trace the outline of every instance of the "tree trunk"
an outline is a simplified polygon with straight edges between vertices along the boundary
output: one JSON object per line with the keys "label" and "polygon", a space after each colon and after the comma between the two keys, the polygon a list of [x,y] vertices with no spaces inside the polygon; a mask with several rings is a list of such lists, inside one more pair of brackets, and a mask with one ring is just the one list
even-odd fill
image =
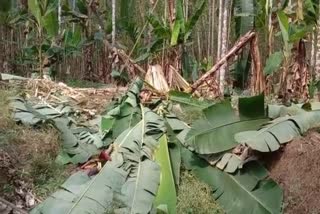
{"label": "tree trunk", "polygon": [[61,9],[61,0],[58,0],[58,27],[59,25],[58,30],[59,36],[61,32],[61,22],[62,24],[61,16],[62,18],[61,14],[62,10]]}
{"label": "tree trunk", "polygon": [[316,53],[315,70],[315,74],[316,80],[320,80],[320,16],[319,14],[317,28],[316,46]]}
{"label": "tree trunk", "polygon": [[212,62],[216,61],[214,59],[215,49],[214,51],[215,47],[215,19],[216,16],[215,11],[215,4],[216,0],[213,0],[212,3],[211,13],[212,17],[210,17],[212,21],[211,30],[210,28],[211,34],[211,45],[210,49],[212,60]]}
{"label": "tree trunk", "polygon": [[[228,18],[229,12],[229,8],[230,0],[226,0],[224,1],[223,10],[223,16],[222,20],[223,20],[221,36],[221,56],[225,55],[228,49],[228,29],[229,23],[228,25],[229,16]],[[227,63],[225,63],[221,68],[219,74],[219,88],[221,96],[225,95],[224,94],[225,76],[227,69]]]}
{"label": "tree trunk", "polygon": [[223,0],[219,0],[219,12],[218,29],[218,36],[217,47],[218,45],[217,50],[217,60],[219,60],[221,56],[221,51],[222,35],[223,19],[223,6],[224,2]]}
{"label": "tree trunk", "polygon": [[115,46],[116,34],[116,0],[112,0],[112,44],[113,48]]}
{"label": "tree trunk", "polygon": [[271,55],[273,51],[273,31],[272,16],[273,0],[268,0],[268,35],[269,33],[268,38],[268,51],[269,55]]}
{"label": "tree trunk", "polygon": [[208,6],[208,12],[209,26],[209,30],[207,40],[208,40],[207,44],[208,42],[207,49],[207,58],[209,62],[211,51],[212,35],[211,26],[212,28],[212,9],[211,4],[213,4],[213,2],[211,1],[209,1]]}

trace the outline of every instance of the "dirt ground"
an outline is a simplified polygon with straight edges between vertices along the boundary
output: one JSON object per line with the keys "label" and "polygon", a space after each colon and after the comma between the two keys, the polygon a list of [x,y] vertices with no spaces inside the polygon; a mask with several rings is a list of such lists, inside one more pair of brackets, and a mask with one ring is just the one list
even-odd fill
{"label": "dirt ground", "polygon": [[268,167],[272,177],[277,181],[284,191],[284,214],[320,214],[320,160],[319,156],[320,152],[320,137],[319,130],[313,130],[308,132],[305,136],[288,144],[279,152],[272,155],[271,163]]}

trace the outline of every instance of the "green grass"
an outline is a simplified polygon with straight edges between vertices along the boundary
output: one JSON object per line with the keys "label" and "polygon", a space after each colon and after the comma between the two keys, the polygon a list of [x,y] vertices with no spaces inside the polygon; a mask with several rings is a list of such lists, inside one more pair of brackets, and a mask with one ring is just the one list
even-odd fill
{"label": "green grass", "polygon": [[108,86],[107,84],[96,82],[84,80],[78,80],[74,79],[76,80],[68,80],[66,83],[67,85],[71,87],[82,88],[99,88],[103,87]]}
{"label": "green grass", "polygon": [[36,195],[41,198],[45,198],[47,197],[52,193],[68,178],[69,174],[65,166],[62,166],[56,163],[55,162],[54,158],[50,157],[47,156],[49,155],[40,155],[33,159],[33,160],[31,164],[30,174],[32,177]]}
{"label": "green grass", "polygon": [[223,214],[224,212],[219,206],[213,198],[211,188],[207,185],[201,182],[192,175],[187,171],[184,171],[181,175],[181,182],[179,187],[178,196],[177,213],[180,214]]}
{"label": "green grass", "polygon": [[174,114],[176,114],[177,117],[187,123],[190,124],[196,120],[197,120],[204,117],[204,116],[201,109],[193,106],[181,104],[175,104],[172,110]]}

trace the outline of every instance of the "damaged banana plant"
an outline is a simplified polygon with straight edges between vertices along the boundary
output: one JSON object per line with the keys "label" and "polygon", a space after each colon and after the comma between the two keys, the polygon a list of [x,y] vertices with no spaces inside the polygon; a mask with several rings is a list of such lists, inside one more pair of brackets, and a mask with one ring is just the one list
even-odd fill
{"label": "damaged banana plant", "polygon": [[32,102],[26,100],[22,98],[13,98],[11,101],[11,106],[13,110],[13,117],[16,122],[32,126],[39,126],[42,124],[51,124],[60,132],[60,136],[62,140],[62,149],[56,160],[62,164],[72,163],[76,164],[85,162],[94,155],[99,153],[99,150],[104,144],[102,140],[102,136],[99,131],[92,127],[84,127],[83,125],[77,124],[74,110],[69,105],[63,104],[56,105],[50,104],[44,102],[40,103]]}
{"label": "damaged banana plant", "polygon": [[60,189],[48,198],[31,212],[33,214],[59,213],[64,214],[74,213],[78,214],[87,213],[91,213],[100,214],[113,212],[126,213],[149,213],[156,208],[154,202],[160,182],[160,176],[161,170],[159,165],[155,160],[155,152],[159,145],[159,138],[164,140],[163,135],[165,131],[165,126],[163,118],[146,108],[141,107],[142,115],[142,120],[133,127],[128,129],[119,135],[113,145],[113,152],[111,155],[112,160],[105,164],[98,175],[91,177],[81,171],[72,176],[62,185]]}
{"label": "damaged banana plant", "polygon": [[101,121],[101,129],[104,133],[104,140],[106,145],[110,144],[113,140],[117,138],[123,131],[134,126],[140,121],[142,117],[140,107],[139,108],[140,101],[139,97],[141,89],[143,85],[143,81],[141,79],[137,79],[132,85],[128,91],[125,96],[123,96],[115,103],[111,106],[106,114],[102,116]]}

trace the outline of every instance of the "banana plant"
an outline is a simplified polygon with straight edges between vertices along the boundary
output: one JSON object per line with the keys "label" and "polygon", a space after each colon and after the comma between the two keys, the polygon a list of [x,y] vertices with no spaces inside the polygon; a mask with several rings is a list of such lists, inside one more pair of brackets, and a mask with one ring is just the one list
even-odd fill
{"label": "banana plant", "polygon": [[[176,0],[176,16],[174,22],[172,23],[172,27],[170,27],[166,20],[160,18],[153,14],[149,14],[147,17],[148,22],[149,22],[153,29],[152,30],[154,37],[150,44],[145,48],[140,50],[141,54],[135,61],[141,61],[145,60],[149,57],[155,55],[159,52],[163,50],[163,48],[167,49],[174,48],[180,46],[183,51],[184,57],[182,57],[182,64],[185,65],[189,62],[184,62],[190,58],[185,56],[186,52],[184,50],[187,43],[191,37],[192,32],[205,8],[206,8],[206,1],[200,1],[197,7],[192,16],[189,17],[188,20],[184,17],[183,8],[183,0]],[[193,72],[189,69],[193,66],[185,66],[183,67],[189,70],[184,72],[184,76],[187,80],[192,75],[188,75]]]}
{"label": "banana plant", "polygon": [[[240,37],[255,27],[256,21],[258,14],[255,13],[257,6],[255,5],[255,1],[251,0],[236,0],[234,3],[235,28],[236,37],[238,38]],[[236,82],[237,86],[241,88],[244,88],[247,82],[251,64],[251,59],[250,54],[248,50],[246,50],[241,53],[239,58],[237,61],[235,68],[234,75]]]}
{"label": "banana plant", "polygon": [[44,40],[45,36],[47,36],[52,39],[56,36],[57,36],[59,27],[57,11],[57,2],[52,0],[47,0],[43,1],[37,0],[28,0],[28,7],[33,17],[29,20],[34,24],[37,34],[38,55],[39,65],[39,72],[41,77],[43,74],[44,60],[44,56],[42,47]]}

